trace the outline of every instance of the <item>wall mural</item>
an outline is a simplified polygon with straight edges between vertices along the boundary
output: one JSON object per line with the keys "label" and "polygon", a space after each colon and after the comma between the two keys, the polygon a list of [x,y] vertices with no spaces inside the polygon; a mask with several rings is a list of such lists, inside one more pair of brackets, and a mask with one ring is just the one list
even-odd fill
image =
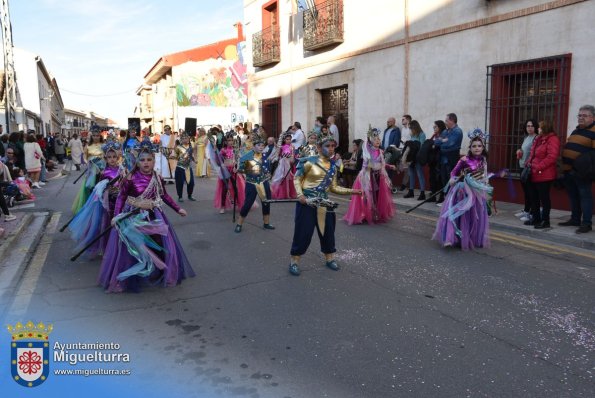
{"label": "wall mural", "polygon": [[236,107],[247,107],[247,100],[248,92],[246,70],[243,54],[246,45],[244,41],[234,45],[228,45],[221,57],[217,59],[213,58],[198,62],[188,62],[176,67],[176,88],[177,104],[182,107],[195,106]]}

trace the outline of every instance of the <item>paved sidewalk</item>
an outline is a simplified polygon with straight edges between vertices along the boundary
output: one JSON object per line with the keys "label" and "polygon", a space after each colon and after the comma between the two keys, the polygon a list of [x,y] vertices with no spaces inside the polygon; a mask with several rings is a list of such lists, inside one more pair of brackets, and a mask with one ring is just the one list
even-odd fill
{"label": "paved sidewalk", "polygon": [[[575,233],[577,227],[565,227],[557,226],[558,222],[570,220],[570,212],[561,210],[552,209],[550,216],[552,228],[541,230],[537,230],[530,226],[526,226],[514,215],[522,210],[522,205],[514,203],[502,202],[496,202],[497,213],[490,218],[490,225],[492,229],[504,231],[526,236],[535,239],[560,243],[584,249],[595,250],[595,232],[580,234]],[[393,195],[393,201],[397,206],[397,212],[404,212],[421,203],[415,198],[410,198],[406,199],[402,197],[407,191],[399,192]],[[438,216],[441,208],[434,203],[425,203],[411,213],[421,213]],[[416,191],[417,196],[420,191]]]}

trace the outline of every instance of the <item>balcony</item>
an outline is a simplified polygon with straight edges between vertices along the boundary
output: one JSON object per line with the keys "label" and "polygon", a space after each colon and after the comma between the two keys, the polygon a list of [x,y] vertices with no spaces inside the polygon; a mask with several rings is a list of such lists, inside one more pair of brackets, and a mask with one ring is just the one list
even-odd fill
{"label": "balcony", "polygon": [[274,25],[254,34],[252,38],[253,54],[253,67],[261,67],[280,62],[280,45],[279,30],[278,26]]}
{"label": "balcony", "polygon": [[304,35],[303,46],[305,50],[311,51],[338,44],[343,42],[343,0],[328,0],[316,6],[316,10],[306,10],[303,15]]}

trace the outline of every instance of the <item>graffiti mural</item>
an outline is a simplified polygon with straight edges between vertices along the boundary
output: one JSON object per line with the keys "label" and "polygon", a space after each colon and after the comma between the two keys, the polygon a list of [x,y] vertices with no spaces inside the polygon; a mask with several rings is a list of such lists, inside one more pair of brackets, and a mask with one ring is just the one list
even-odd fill
{"label": "graffiti mural", "polygon": [[178,66],[175,73],[177,105],[181,107],[203,106],[208,107],[247,107],[247,100],[248,92],[246,70],[243,54],[245,47],[245,42],[241,42],[236,45],[227,46],[222,56],[216,59],[212,58],[198,62],[188,62]]}

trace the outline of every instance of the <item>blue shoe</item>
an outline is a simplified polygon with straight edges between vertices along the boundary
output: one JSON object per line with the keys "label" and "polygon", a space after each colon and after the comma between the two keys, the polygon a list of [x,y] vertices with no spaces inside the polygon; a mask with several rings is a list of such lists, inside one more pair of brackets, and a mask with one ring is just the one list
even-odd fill
{"label": "blue shoe", "polygon": [[293,263],[292,262],[289,266],[289,273],[295,276],[299,276],[301,272],[297,264]]}
{"label": "blue shoe", "polygon": [[237,224],[234,230],[235,233],[240,233],[242,229],[242,225],[238,224]]}
{"label": "blue shoe", "polygon": [[327,261],[326,264],[327,267],[335,271],[341,270],[340,269],[340,267],[335,260],[330,260],[332,261]]}
{"label": "blue shoe", "polygon": [[273,230],[276,228],[270,224],[263,224],[263,228],[266,229]]}

